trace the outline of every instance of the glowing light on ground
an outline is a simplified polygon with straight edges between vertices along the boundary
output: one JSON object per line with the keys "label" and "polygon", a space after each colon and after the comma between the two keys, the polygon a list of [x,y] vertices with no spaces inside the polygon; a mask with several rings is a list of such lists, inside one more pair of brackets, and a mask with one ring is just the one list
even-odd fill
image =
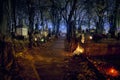
{"label": "glowing light on ground", "polygon": [[92,40],[94,38],[91,36],[89,36],[89,39]]}
{"label": "glowing light on ground", "polygon": [[81,47],[79,43],[76,49],[73,53],[74,54],[78,55],[83,53],[84,52],[84,48],[82,46]]}
{"label": "glowing light on ground", "polygon": [[44,42],[44,38],[43,38],[39,41]]}
{"label": "glowing light on ground", "polygon": [[111,76],[115,77],[119,76],[119,72],[114,68],[110,68],[107,70],[107,74]]}
{"label": "glowing light on ground", "polygon": [[33,39],[36,41],[37,41],[37,38]]}

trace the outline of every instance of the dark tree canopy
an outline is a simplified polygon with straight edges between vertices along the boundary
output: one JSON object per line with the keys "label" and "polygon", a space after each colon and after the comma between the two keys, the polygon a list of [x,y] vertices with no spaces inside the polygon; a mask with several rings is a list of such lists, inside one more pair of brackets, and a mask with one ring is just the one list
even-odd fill
{"label": "dark tree canopy", "polygon": [[111,31],[113,35],[114,34],[120,24],[119,25],[120,17],[120,1],[118,0],[79,0],[0,0],[0,22],[0,29],[1,33],[12,32],[14,32],[16,28],[16,26],[20,24],[23,19],[25,22],[25,24],[29,25],[29,29],[32,30],[34,30],[34,25],[38,23],[39,24],[40,24],[44,29],[48,22],[49,22],[53,24],[53,33],[56,34],[59,32],[60,24],[64,22],[66,23],[67,31],[68,34],[71,34],[70,29],[71,29],[69,24],[73,21],[75,22],[74,26],[82,27],[82,25],[88,26],[89,30],[91,27],[91,24],[95,24],[92,26],[96,27],[96,31],[99,33],[103,33],[105,23],[109,23],[110,33]]}

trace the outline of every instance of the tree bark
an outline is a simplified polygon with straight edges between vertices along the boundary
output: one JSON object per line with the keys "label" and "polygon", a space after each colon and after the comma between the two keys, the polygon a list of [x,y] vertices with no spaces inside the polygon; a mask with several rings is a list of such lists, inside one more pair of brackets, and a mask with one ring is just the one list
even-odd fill
{"label": "tree bark", "polygon": [[12,5],[13,11],[12,9],[13,16],[13,20],[14,24],[12,26],[12,32],[16,32],[16,0],[12,0]]}
{"label": "tree bark", "polygon": [[115,38],[116,35],[115,34],[117,27],[116,23],[117,21],[117,14],[118,16],[117,12],[119,8],[119,5],[120,1],[119,0],[115,0],[115,6],[113,10],[113,13],[110,17],[110,28],[109,33],[110,33],[112,38]]}
{"label": "tree bark", "polygon": [[33,34],[34,28],[33,29],[34,25],[34,9],[33,5],[32,0],[28,0],[28,5],[29,17],[29,48],[32,48],[33,44],[33,40],[32,42],[33,38]]}
{"label": "tree bark", "polygon": [[71,11],[70,12],[67,23],[67,38],[68,42],[70,42],[70,38],[72,38],[72,25],[71,27],[72,18],[74,14],[74,12],[76,9],[77,0],[74,0]]}
{"label": "tree bark", "polygon": [[0,5],[2,5],[2,9],[1,7],[2,11],[1,13],[2,17],[1,17],[0,30],[1,34],[6,35],[7,33],[7,27],[8,19],[7,21],[8,17],[7,10],[7,5],[8,1],[7,0],[2,2],[4,3]]}

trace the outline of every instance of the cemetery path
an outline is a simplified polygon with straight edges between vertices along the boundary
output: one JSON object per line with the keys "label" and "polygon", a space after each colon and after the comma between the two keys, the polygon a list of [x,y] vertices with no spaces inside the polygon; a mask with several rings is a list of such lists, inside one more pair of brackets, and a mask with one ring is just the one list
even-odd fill
{"label": "cemetery path", "polygon": [[67,58],[68,58],[71,53],[64,51],[64,38],[60,38],[50,43],[46,43],[40,47],[36,47],[32,49],[25,50],[24,52],[19,53],[17,53],[22,55],[18,57],[18,63],[23,70],[20,71],[20,76],[21,76],[27,79],[27,80],[31,79],[29,80],[63,80],[59,78],[62,78],[63,76],[64,71],[63,73],[64,60]]}

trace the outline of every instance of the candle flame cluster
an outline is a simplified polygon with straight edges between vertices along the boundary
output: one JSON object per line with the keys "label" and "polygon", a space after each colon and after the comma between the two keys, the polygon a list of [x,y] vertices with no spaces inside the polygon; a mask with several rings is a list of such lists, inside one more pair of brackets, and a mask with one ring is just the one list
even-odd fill
{"label": "candle flame cluster", "polygon": [[78,45],[74,52],[73,53],[73,54],[77,54],[78,55],[84,52],[84,48],[79,45],[81,44],[78,44]]}
{"label": "candle flame cluster", "polygon": [[110,68],[107,70],[107,74],[111,76],[115,77],[119,76],[119,72],[114,68],[112,68],[114,67]]}

